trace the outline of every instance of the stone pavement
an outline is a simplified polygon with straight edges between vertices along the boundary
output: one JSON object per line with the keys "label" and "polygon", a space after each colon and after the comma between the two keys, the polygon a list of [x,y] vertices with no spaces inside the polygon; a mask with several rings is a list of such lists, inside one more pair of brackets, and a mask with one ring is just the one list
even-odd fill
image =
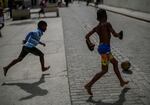
{"label": "stone pavement", "polygon": [[[142,69],[137,67],[140,65],[136,65],[132,62],[131,61],[132,65],[132,68],[135,72],[134,71],[134,75],[132,75],[132,78],[135,83],[137,83],[137,85],[139,88],[141,92],[140,94],[143,94],[140,96],[144,97],[142,99],[145,104],[149,105],[150,103],[150,94],[149,96],[150,92],[150,88],[149,90],[150,84],[148,76],[149,77],[148,75],[147,77],[148,73],[146,74],[144,71],[140,70]],[[150,14],[142,12],[132,10],[128,9],[121,8],[109,6],[107,5],[98,5],[98,8],[102,8],[107,10],[108,11],[119,14],[127,16],[133,18],[147,22],[150,22]],[[124,61],[125,59],[129,60],[128,59],[122,52],[120,52],[118,48],[113,48],[114,51],[116,49],[117,54],[114,55],[118,55],[118,57],[116,56],[117,57],[119,61]],[[89,4],[92,6],[94,6],[94,4]]]}
{"label": "stone pavement", "polygon": [[[81,13],[84,14],[88,14],[86,11],[88,11],[92,16],[94,11],[95,10],[90,7],[86,7],[85,8],[84,3],[79,3],[81,4],[74,3],[67,9],[65,8],[61,10],[61,14],[63,18],[64,35],[65,43],[68,72],[69,82],[70,87],[71,101],[72,105],[149,105],[149,100],[145,98],[147,98],[148,94],[147,95],[143,89],[143,85],[145,87],[150,87],[145,81],[145,78],[140,69],[136,67],[133,62],[131,62],[132,66],[130,70],[132,70],[130,72],[126,73],[122,73],[122,76],[126,79],[130,81],[129,85],[125,88],[121,88],[119,84],[119,82],[113,71],[113,69],[111,65],[110,64],[109,72],[103,77],[98,81],[96,83],[93,87],[92,90],[94,94],[94,96],[93,97],[89,97],[84,88],[84,86],[100,69],[100,65],[99,54],[98,56],[96,49],[94,52],[90,52],[87,48],[86,44],[85,43],[85,35],[93,26],[93,24],[88,24],[90,23],[88,20],[88,15],[86,18],[81,17]],[[123,61],[127,59],[128,61],[128,58],[120,52],[118,48],[114,47],[112,49],[113,55],[117,58],[119,62]],[[95,43],[97,43],[97,40],[95,40],[95,36],[92,38]],[[122,70],[121,69],[119,65],[120,71]]]}
{"label": "stone pavement", "polygon": [[8,72],[7,77],[4,77],[2,68],[7,65],[11,61],[17,57],[21,50],[22,46],[22,41],[27,33],[28,32],[34,30],[32,29],[36,29],[39,19],[35,19],[12,21],[10,20],[6,21],[6,25],[3,29],[2,32],[3,36],[0,40],[0,50],[1,48],[0,58],[0,105],[70,105],[70,101],[69,90],[67,74],[66,62],[64,46],[63,32],[62,25],[62,19],[60,18],[44,18],[40,20],[44,20],[48,23],[48,27],[47,30],[41,40],[42,41],[46,43],[46,47],[45,47],[38,45],[37,47],[43,51],[45,55],[45,61],[46,65],[50,65],[51,66],[50,70],[43,73],[41,72],[41,68],[39,59],[38,57],[31,54],[27,55],[22,62],[19,63],[11,68]]}

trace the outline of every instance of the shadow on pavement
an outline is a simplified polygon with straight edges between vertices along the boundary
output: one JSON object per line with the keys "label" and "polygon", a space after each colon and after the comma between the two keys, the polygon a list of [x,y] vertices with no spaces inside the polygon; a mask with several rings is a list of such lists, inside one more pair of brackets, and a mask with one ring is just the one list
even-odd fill
{"label": "shadow on pavement", "polygon": [[122,104],[126,101],[125,97],[125,93],[131,88],[124,88],[121,92],[121,94],[119,96],[119,100],[115,101],[117,102],[111,103],[107,103],[103,102],[100,100],[96,101],[92,99],[93,97],[94,96],[90,96],[87,101],[87,102],[92,103],[95,105],[124,105]]}
{"label": "shadow on pavement", "polygon": [[36,96],[43,96],[47,94],[49,92],[45,89],[43,89],[39,87],[39,85],[45,82],[44,76],[49,75],[51,74],[42,74],[42,75],[39,81],[32,83],[3,83],[2,86],[7,86],[5,85],[10,86],[11,86],[15,85],[19,87],[28,93],[32,94],[31,95],[24,97],[23,97],[19,99],[20,101],[25,100],[32,98]]}
{"label": "shadow on pavement", "polygon": [[130,70],[127,70],[126,72],[126,70],[122,70],[123,73],[128,74],[132,74],[134,73]]}

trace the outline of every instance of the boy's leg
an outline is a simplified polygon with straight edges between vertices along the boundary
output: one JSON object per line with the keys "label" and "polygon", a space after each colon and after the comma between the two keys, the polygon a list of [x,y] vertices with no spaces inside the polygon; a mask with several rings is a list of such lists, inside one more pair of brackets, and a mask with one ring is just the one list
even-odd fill
{"label": "boy's leg", "polygon": [[45,10],[46,9],[42,8],[41,12],[45,18]]}
{"label": "boy's leg", "polygon": [[7,73],[10,68],[17,63],[23,60],[23,58],[28,54],[27,50],[26,52],[24,47],[23,47],[21,52],[18,58],[13,60],[11,63],[4,67],[3,68],[4,72],[4,76],[6,76]]}
{"label": "boy's leg", "polygon": [[91,88],[94,83],[101,78],[104,74],[108,72],[108,56],[106,54],[102,54],[104,55],[101,55],[101,61],[102,71],[98,73],[94,76],[90,82],[85,85],[85,88],[90,95],[93,95],[91,91]]}
{"label": "boy's leg", "polygon": [[0,23],[1,24],[0,27],[0,37],[2,37],[1,30],[4,26],[4,23]]}
{"label": "boy's leg", "polygon": [[41,68],[43,72],[44,71],[45,71],[49,69],[51,67],[49,66],[45,67],[44,59],[44,55],[40,50],[35,47],[31,48],[28,49],[30,53],[31,53],[40,57]]}
{"label": "boy's leg", "polygon": [[43,15],[43,9],[41,8],[39,12],[39,19],[42,13]]}
{"label": "boy's leg", "polygon": [[120,85],[123,87],[126,83],[127,85],[129,81],[124,81],[120,73],[118,66],[118,61],[111,55],[110,54],[111,58],[110,61],[113,65],[113,67],[114,71],[118,78],[120,82]]}
{"label": "boy's leg", "polygon": [[38,14],[39,14],[39,18],[40,18],[41,10],[40,10]]}
{"label": "boy's leg", "polygon": [[18,56],[18,58],[13,60],[8,66],[3,67],[4,72],[4,76],[6,76],[7,73],[10,67],[11,67],[22,60],[24,58],[19,58]]}
{"label": "boy's leg", "polygon": [[1,25],[0,26],[0,30],[4,27],[4,23],[0,23]]}
{"label": "boy's leg", "polygon": [[39,17],[37,18],[40,18],[40,14],[41,14],[39,11]]}
{"label": "boy's leg", "polygon": [[2,37],[1,30],[0,31],[0,37]]}
{"label": "boy's leg", "polygon": [[92,85],[104,75],[104,74],[108,72],[108,66],[102,66],[102,71],[98,73],[93,77],[91,81],[84,86],[87,91],[89,95],[93,95],[92,91],[91,90]]}
{"label": "boy's leg", "polygon": [[43,72],[49,69],[51,67],[49,66],[45,67],[44,64],[45,64],[44,61],[44,54],[42,55],[43,54],[40,55],[40,59],[41,67]]}

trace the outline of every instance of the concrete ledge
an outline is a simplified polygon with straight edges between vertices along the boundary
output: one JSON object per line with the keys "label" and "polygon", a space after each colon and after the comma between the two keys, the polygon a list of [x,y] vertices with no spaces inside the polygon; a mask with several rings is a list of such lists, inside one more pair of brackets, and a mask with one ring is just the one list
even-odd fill
{"label": "concrete ledge", "polygon": [[[56,3],[52,3],[54,4],[48,4],[48,6],[44,9],[45,13],[48,12],[56,12],[56,16],[59,17],[59,11],[58,7]],[[31,9],[30,12],[32,14],[36,13],[34,14],[39,13],[40,9]]]}
{"label": "concrete ledge", "polygon": [[18,20],[25,19],[29,19],[30,17],[30,10],[25,9],[23,10],[19,10],[16,9],[12,10],[12,16],[13,20]]}
{"label": "concrete ledge", "polygon": [[59,17],[59,10],[57,6],[57,4],[49,4],[45,10],[45,12],[56,12],[56,16]]}

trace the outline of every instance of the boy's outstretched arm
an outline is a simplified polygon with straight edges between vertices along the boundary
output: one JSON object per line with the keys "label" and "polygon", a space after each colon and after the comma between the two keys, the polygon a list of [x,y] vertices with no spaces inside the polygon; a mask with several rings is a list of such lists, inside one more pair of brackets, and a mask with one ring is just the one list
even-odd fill
{"label": "boy's outstretched arm", "polygon": [[110,32],[110,34],[111,32],[114,37],[118,37],[118,38],[122,39],[122,31],[118,33],[117,34],[110,23],[108,23],[108,27]]}

